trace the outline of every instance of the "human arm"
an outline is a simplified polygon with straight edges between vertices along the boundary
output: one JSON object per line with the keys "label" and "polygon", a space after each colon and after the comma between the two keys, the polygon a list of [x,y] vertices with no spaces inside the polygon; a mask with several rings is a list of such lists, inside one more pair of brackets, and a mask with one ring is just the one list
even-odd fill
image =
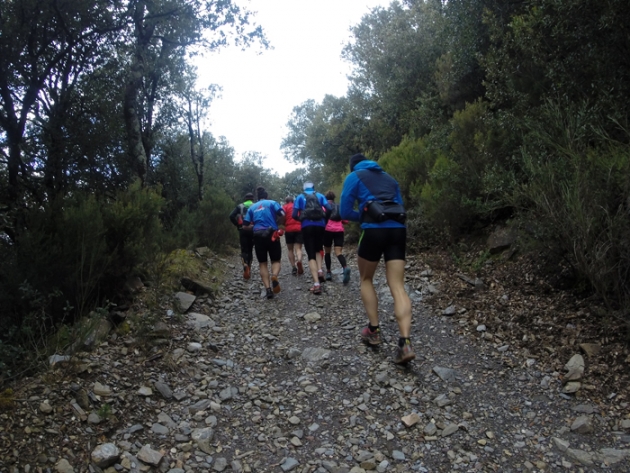
{"label": "human arm", "polygon": [[303,199],[301,195],[295,199],[293,208],[292,217],[294,219],[298,221],[301,221],[300,216],[300,212],[301,208],[300,205],[302,205]]}
{"label": "human arm", "polygon": [[248,231],[253,230],[254,220],[253,212],[252,211],[252,207],[249,208],[249,209],[243,217],[243,225],[242,229]]}
{"label": "human arm", "polygon": [[229,214],[229,218],[232,223],[236,226],[240,226],[238,221],[238,217],[240,214],[240,206],[236,206],[233,211]]}
{"label": "human arm", "polygon": [[354,210],[354,205],[358,198],[358,184],[359,182],[355,172],[348,174],[345,180],[343,186],[340,201],[340,215],[343,220],[354,221],[360,221],[360,213],[356,210]]}
{"label": "human arm", "polygon": [[278,205],[278,208],[275,209],[276,213],[276,222],[279,228],[280,228],[284,229],[284,226],[286,218],[286,213],[284,209]]}

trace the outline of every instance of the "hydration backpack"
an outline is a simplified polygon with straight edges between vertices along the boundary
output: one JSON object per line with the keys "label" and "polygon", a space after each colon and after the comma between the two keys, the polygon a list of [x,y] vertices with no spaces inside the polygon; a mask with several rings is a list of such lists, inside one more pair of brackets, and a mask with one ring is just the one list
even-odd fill
{"label": "hydration backpack", "polygon": [[301,213],[301,220],[305,219],[317,221],[322,219],[325,217],[325,213],[319,200],[316,193],[315,192],[311,193],[305,193],[305,206]]}
{"label": "hydration backpack", "polygon": [[341,221],[342,219],[340,213],[340,205],[334,202],[330,202],[331,209],[330,213],[329,220],[336,221]]}

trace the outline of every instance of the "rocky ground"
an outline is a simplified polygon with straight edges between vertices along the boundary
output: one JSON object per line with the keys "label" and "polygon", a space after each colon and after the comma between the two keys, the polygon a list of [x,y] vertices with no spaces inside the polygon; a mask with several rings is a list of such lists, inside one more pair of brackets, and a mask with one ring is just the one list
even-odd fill
{"label": "rocky ground", "polygon": [[355,258],[350,249],[351,284],[342,285],[338,263],[334,260],[335,278],[320,297],[310,294],[308,276],[293,277],[286,259],[281,272],[281,293],[272,300],[265,299],[257,270],[250,281],[243,281],[237,258],[203,257],[209,264],[226,268],[220,295],[196,297],[183,315],[174,314],[171,304],[158,309],[148,335],[115,330],[91,352],[81,353],[37,377],[15,383],[13,397],[0,412],[0,470],[10,472],[252,472],[356,472],[546,471],[555,472],[630,471],[630,414],[628,386],[628,351],[621,324],[602,319],[595,304],[556,289],[541,274],[541,262],[533,256],[491,257],[482,249],[471,248],[457,257],[434,250],[408,258],[407,286],[414,303],[413,341],[418,358],[404,368],[391,363],[397,330],[383,273],[376,274],[385,345],[375,350],[363,346],[357,334],[366,321],[361,304]]}

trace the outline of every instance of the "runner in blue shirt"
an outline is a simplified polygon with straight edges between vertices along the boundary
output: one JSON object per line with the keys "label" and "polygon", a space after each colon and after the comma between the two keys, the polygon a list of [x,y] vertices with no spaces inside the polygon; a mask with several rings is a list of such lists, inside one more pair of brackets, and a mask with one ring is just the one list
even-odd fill
{"label": "runner in blue shirt", "polygon": [[292,218],[301,221],[304,246],[308,260],[310,270],[314,283],[311,291],[317,295],[322,294],[321,285],[325,280],[322,265],[322,255],[326,222],[325,218],[326,214],[331,208],[325,196],[315,191],[313,182],[308,181],[303,184],[304,193],[299,195],[295,199]]}
{"label": "runner in blue shirt", "polygon": [[[258,201],[250,206],[244,218],[243,227],[253,230],[255,253],[258,261],[262,281],[266,291],[267,298],[270,299],[281,290],[278,278],[281,266],[281,245],[279,236],[284,233],[283,227],[285,216],[284,211],[278,202],[268,199],[268,193],[260,186],[257,190]],[[271,279],[268,266],[267,255],[271,261]]]}

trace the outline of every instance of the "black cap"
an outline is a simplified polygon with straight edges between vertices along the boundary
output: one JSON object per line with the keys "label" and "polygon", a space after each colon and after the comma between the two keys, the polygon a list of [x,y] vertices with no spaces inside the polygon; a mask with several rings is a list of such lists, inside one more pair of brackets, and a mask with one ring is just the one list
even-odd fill
{"label": "black cap", "polygon": [[356,164],[367,159],[364,155],[360,154],[354,154],[350,159],[349,163],[351,172],[354,171]]}
{"label": "black cap", "polygon": [[252,200],[254,197],[253,193],[249,192],[250,193],[245,194],[244,199],[247,200]]}

